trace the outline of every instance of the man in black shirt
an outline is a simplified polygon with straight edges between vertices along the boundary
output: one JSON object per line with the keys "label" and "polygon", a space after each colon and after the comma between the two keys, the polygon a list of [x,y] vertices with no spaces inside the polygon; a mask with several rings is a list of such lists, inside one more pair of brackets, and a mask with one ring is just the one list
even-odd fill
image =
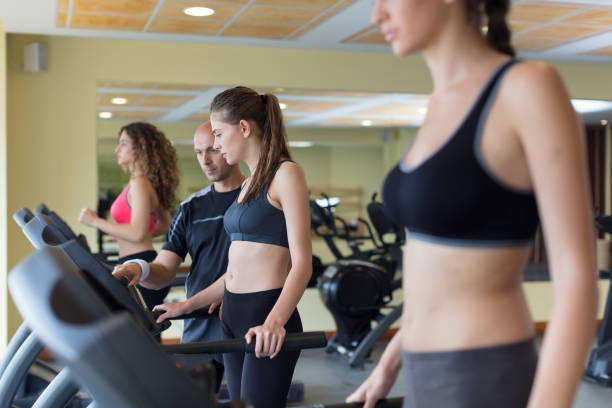
{"label": "man in black shirt", "polygon": [[[226,272],[230,241],[223,227],[223,216],[226,210],[237,197],[244,178],[237,165],[229,166],[219,151],[213,148],[214,140],[210,122],[206,122],[197,129],[194,136],[194,150],[200,166],[212,184],[187,198],[180,206],[173,218],[162,249],[153,262],[147,264],[143,261],[139,260],[117,266],[113,272],[114,276],[125,276],[130,279],[131,284],[139,283],[144,287],[155,289],[169,285],[176,276],[180,265],[188,252],[192,261],[185,285],[187,299],[216,281]],[[184,321],[182,343],[216,340],[222,339],[220,319],[216,316],[206,319],[188,319]],[[222,376],[222,356],[215,356],[216,365]]]}

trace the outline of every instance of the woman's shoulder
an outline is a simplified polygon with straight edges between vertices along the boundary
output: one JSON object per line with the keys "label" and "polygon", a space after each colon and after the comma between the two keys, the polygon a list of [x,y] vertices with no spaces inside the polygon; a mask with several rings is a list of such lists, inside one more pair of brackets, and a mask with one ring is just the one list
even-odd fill
{"label": "woman's shoulder", "polygon": [[562,78],[559,72],[549,63],[542,61],[520,61],[511,68],[507,74],[506,82],[507,86],[504,87],[508,93],[515,94],[524,98],[527,95],[539,92],[546,92],[560,87],[564,87]]}
{"label": "woman's shoulder", "polygon": [[138,176],[131,178],[129,184],[130,190],[139,193],[150,193],[155,191],[151,182],[148,177],[144,176]]}
{"label": "woman's shoulder", "polygon": [[503,100],[508,108],[520,118],[526,113],[533,114],[546,111],[554,111],[562,108],[564,111],[569,103],[569,97],[560,73],[550,63],[539,61],[522,61],[511,68],[508,72],[500,91]]}

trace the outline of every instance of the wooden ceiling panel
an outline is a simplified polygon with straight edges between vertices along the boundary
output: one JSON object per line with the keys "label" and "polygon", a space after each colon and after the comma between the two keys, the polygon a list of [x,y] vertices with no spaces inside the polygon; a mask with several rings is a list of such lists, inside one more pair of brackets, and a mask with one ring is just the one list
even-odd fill
{"label": "wooden ceiling panel", "polygon": [[207,112],[198,112],[184,118],[183,121],[199,122],[202,123],[209,120],[210,116],[211,115]]}
{"label": "wooden ceiling panel", "polygon": [[509,21],[522,22],[546,23],[556,19],[562,18],[583,10],[583,8],[577,7],[560,6],[556,5],[530,4],[524,3],[526,4],[517,4],[511,8],[508,18]]}
{"label": "wooden ceiling panel", "polygon": [[[165,1],[156,15],[160,17],[183,18],[199,21],[209,20],[227,21],[233,18],[245,5],[240,4],[230,3],[226,4],[222,3],[216,3],[189,1]],[[183,10],[190,7],[207,7],[211,8],[216,12],[212,15],[207,17],[193,17],[185,14]]]}
{"label": "wooden ceiling panel", "polygon": [[587,53],[587,55],[602,56],[612,56],[612,46],[608,47],[606,47],[594,50]]}
{"label": "wooden ceiling panel", "polygon": [[144,28],[148,21],[148,17],[136,17],[112,15],[99,15],[89,14],[73,13],[70,22],[70,26],[74,28],[108,29],[119,30],[135,30],[142,31]]}
{"label": "wooden ceiling panel", "polygon": [[315,18],[322,11],[317,9],[298,9],[290,7],[258,6],[256,5],[248,8],[236,21],[240,23],[271,24],[276,24],[300,26],[309,22]]}
{"label": "wooden ceiling panel", "polygon": [[152,32],[177,33],[188,34],[211,35],[216,35],[223,27],[226,23],[222,21],[204,20],[199,21],[195,20],[177,19],[158,17],[153,20],[147,31]]}
{"label": "wooden ceiling panel", "polygon": [[375,29],[377,29],[380,31],[379,27],[375,25],[370,25],[369,27],[365,28],[350,36],[344,39],[342,42],[353,42],[351,41],[357,38],[360,37],[366,33]]}
{"label": "wooden ceiling panel", "polygon": [[297,28],[294,26],[265,25],[259,24],[246,24],[234,23],[227,28],[222,34],[224,36],[250,37],[269,38],[274,38],[281,39],[286,37]]}
{"label": "wooden ceiling panel", "polygon": [[299,7],[304,7],[326,9],[333,6],[338,3],[343,2],[340,0],[276,0],[256,0],[255,4],[260,5],[288,6]]}
{"label": "wooden ceiling panel", "polygon": [[69,0],[58,0],[58,11],[62,11],[67,12],[69,7]]}
{"label": "wooden ceiling panel", "polygon": [[376,30],[354,39],[349,42],[356,43],[380,44],[389,44],[385,40],[382,34],[379,30]]}
{"label": "wooden ceiling panel", "polygon": [[602,32],[602,30],[598,28],[558,25],[549,25],[525,33],[523,36],[527,38],[545,38],[568,39],[576,39],[596,34]]}
{"label": "wooden ceiling panel", "polygon": [[552,39],[536,38],[526,38],[521,36],[512,39],[512,44],[517,50],[522,51],[538,51],[548,49],[557,46],[562,45],[564,41]]}
{"label": "wooden ceiling panel", "polygon": [[150,16],[152,14],[157,4],[157,0],[132,0],[128,1],[122,0],[74,0],[73,7],[74,12],[107,13],[141,15],[145,14]]}
{"label": "wooden ceiling panel", "polygon": [[118,106],[134,106],[138,104],[145,96],[144,94],[133,94],[111,93],[103,93],[105,94],[100,94],[100,98],[99,105],[104,106],[112,106],[113,104],[111,100],[114,98],[119,97],[126,98],[128,103],[121,105],[115,105]]}
{"label": "wooden ceiling panel", "polygon": [[522,32],[523,31],[534,28],[538,25],[537,24],[521,23],[513,22],[509,22],[510,29],[512,34],[515,35]]}
{"label": "wooden ceiling panel", "polygon": [[595,10],[590,10],[572,17],[567,18],[561,21],[564,23],[574,24],[608,26],[612,26],[612,9],[599,9]]}
{"label": "wooden ceiling panel", "polygon": [[188,96],[178,95],[147,95],[147,97],[140,102],[139,106],[144,107],[167,107],[169,108],[174,107],[178,107],[193,97]]}
{"label": "wooden ceiling panel", "polygon": [[311,30],[330,18],[337,14],[344,9],[356,1],[357,0],[345,0],[332,10],[328,10],[323,12],[310,23],[304,26],[298,31],[291,35],[290,39],[294,39],[298,38],[302,35]]}
{"label": "wooden ceiling panel", "polygon": [[301,105],[296,106],[295,101],[286,102],[288,106],[287,109],[288,112],[313,113],[320,113],[325,111],[342,107],[347,105],[347,103],[341,102],[329,102],[325,101],[315,102],[307,102]]}
{"label": "wooden ceiling panel", "polygon": [[64,27],[66,26],[67,18],[67,13],[65,12],[58,12],[57,15],[56,26],[59,27]]}

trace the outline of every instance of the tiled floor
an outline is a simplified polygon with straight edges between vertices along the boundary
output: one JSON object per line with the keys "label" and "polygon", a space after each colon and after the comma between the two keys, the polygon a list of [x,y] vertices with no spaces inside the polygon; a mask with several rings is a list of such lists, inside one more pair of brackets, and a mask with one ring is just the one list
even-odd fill
{"label": "tiled floor", "polygon": [[[348,365],[345,358],[336,354],[327,354],[322,350],[304,350],[298,364],[294,377],[294,382],[301,381],[305,384],[305,399],[303,403],[290,404],[289,407],[311,407],[312,405],[325,403],[327,404],[343,402],[347,395],[351,393],[367,376],[373,367],[374,363],[369,363],[362,369],[351,369]],[[579,388],[573,408],[612,408],[612,389],[583,381]],[[390,392],[390,397],[402,396],[403,392],[400,378]],[[382,352],[385,343],[379,343],[371,357],[376,361]]]}

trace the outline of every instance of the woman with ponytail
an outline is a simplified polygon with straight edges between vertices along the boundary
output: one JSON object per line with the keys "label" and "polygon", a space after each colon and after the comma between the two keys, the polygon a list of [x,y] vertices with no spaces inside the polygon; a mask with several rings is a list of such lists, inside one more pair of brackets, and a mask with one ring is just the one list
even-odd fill
{"label": "woman with ponytail", "polygon": [[231,353],[223,355],[230,398],[246,400],[256,408],[285,408],[288,391],[300,352],[279,352],[287,332],[302,332],[302,324],[296,307],[306,287],[312,273],[309,202],[306,181],[302,170],[291,158],[278,99],[272,94],[261,95],[247,87],[236,87],[225,91],[216,96],[211,105],[211,123],[216,142],[214,147],[219,150],[229,165],[246,162],[251,174],[244,182],[241,193],[224,215],[224,225],[231,241],[226,274],[215,283],[184,302],[165,304],[157,308],[166,312],[160,319],[190,312],[223,299],[222,326],[225,338],[246,338],[247,343],[255,342],[255,354]]}
{"label": "woman with ponytail", "polygon": [[[179,182],[176,151],[164,134],[152,124],[141,122],[134,122],[122,127],[119,132],[117,147],[115,151],[119,165],[130,174],[130,181],[111,206],[110,213],[115,222],[110,222],[98,216],[97,212],[85,207],[81,210],[79,221],[86,225],[97,228],[115,238],[118,244],[119,263],[141,260],[151,262],[157,257],[152,242],[152,236],[164,234],[168,229],[170,221],[170,211],[175,203],[175,192]],[[144,299],[149,308],[162,303],[170,288],[155,290],[139,287]]]}
{"label": "woman with ponytail", "polygon": [[[364,408],[371,408],[387,394],[404,366],[404,408],[525,407],[570,407],[584,370],[585,359],[593,336],[597,300],[593,221],[581,124],[558,73],[547,63],[516,61],[510,42],[511,35],[505,20],[510,0],[376,0],[372,17],[397,56],[421,52],[430,71],[434,83],[426,117],[409,150],[384,181],[383,198],[388,214],[409,230],[403,261],[404,308],[400,328],[369,377],[347,400],[365,402]],[[522,288],[522,273],[527,263],[538,222],[544,233],[555,298],[538,359],[534,343],[534,327]]]}

